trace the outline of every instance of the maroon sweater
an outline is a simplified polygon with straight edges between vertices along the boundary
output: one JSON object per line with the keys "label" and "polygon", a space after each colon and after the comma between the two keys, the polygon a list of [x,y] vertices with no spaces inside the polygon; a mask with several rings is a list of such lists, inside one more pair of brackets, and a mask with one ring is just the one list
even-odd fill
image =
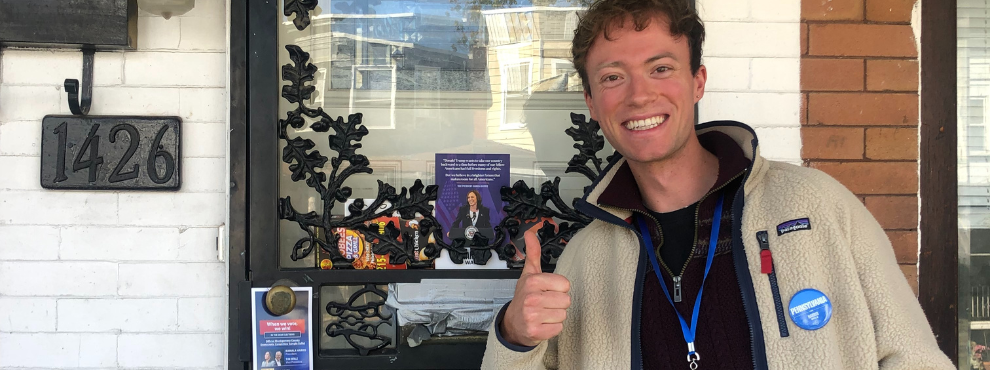
{"label": "maroon sweater", "polygon": [[[702,146],[719,159],[719,173],[715,185],[699,203],[695,234],[694,252],[689,257],[682,276],[682,301],[674,304],[690,326],[693,306],[703,279],[711,231],[717,200],[720,194],[724,195],[723,210],[716,251],[705,287],[705,294],[700,308],[695,347],[701,358],[699,366],[710,369],[753,369],[750,333],[732,258],[732,204],[750,162],[732,139],[720,132],[711,132],[698,136]],[[660,287],[660,282],[648,261],[642,294],[640,338],[644,369],[687,368],[687,348],[678,319]],[[623,164],[599,199],[600,204],[633,210],[640,216],[648,214],[638,187],[628,166]],[[692,246],[665,246],[657,224],[649,220],[654,248],[689,248]],[[673,294],[672,276],[661,266],[668,291]],[[676,275],[683,266],[669,266]],[[640,258],[649,259],[644,252]]]}

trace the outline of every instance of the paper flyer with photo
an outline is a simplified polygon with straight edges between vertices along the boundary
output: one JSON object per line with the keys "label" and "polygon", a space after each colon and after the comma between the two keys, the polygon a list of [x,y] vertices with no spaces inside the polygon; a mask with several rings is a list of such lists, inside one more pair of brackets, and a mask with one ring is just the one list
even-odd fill
{"label": "paper flyer with photo", "polygon": [[[449,154],[437,153],[436,158],[436,182],[439,188],[435,209],[435,216],[444,231],[445,242],[450,243],[452,239],[459,238],[473,239],[476,233],[482,235],[490,240],[494,239],[494,227],[499,224],[506,215],[502,209],[505,205],[501,198],[500,189],[504,186],[509,186],[510,176],[510,159],[508,154]],[[498,259],[494,252],[486,265],[467,257],[461,265],[450,260],[447,251],[443,251],[440,258],[436,260],[436,268],[506,268],[506,263]]]}
{"label": "paper flyer with photo", "polygon": [[274,316],[264,308],[265,295],[270,288],[252,288],[253,360],[253,370],[308,370],[313,369],[313,335],[311,330],[312,304],[312,287],[291,287],[296,295],[296,304],[292,311],[282,316]]}

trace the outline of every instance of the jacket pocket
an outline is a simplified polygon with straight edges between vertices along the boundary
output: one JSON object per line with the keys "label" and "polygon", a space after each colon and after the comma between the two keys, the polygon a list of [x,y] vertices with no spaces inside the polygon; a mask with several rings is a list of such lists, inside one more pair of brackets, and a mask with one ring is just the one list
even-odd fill
{"label": "jacket pocket", "polygon": [[780,294],[771,252],[769,248],[768,234],[767,231],[759,231],[755,234],[760,247],[761,263],[761,272],[767,275],[770,283],[780,335],[782,337],[789,337],[785,314]]}

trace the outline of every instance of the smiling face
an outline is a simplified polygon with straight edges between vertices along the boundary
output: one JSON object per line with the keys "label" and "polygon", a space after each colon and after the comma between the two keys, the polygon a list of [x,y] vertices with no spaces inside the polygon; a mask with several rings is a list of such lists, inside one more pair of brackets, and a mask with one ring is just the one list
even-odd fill
{"label": "smiling face", "polygon": [[690,141],[697,140],[694,131],[694,104],[703,96],[707,73],[703,65],[693,75],[690,65],[690,52],[687,36],[672,37],[666,20],[654,19],[641,31],[636,31],[630,17],[610,30],[608,39],[599,34],[588,52],[586,65],[590,90],[585,92],[586,103],[593,119],[599,122],[604,135],[617,151],[631,162],[657,162],[672,157]]}
{"label": "smiling face", "polygon": [[282,353],[280,352],[276,352],[276,356],[275,354],[276,359],[280,361],[282,358]]}
{"label": "smiling face", "polygon": [[266,352],[264,356],[266,362],[271,360],[271,356],[270,352]]}
{"label": "smiling face", "polygon": [[467,196],[467,201],[470,206],[473,207],[477,205],[477,197],[474,192],[470,192]]}

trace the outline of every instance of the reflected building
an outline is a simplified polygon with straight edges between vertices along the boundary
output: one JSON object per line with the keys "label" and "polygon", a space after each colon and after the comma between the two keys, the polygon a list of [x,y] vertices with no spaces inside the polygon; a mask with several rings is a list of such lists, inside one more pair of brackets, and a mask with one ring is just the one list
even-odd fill
{"label": "reflected building", "polygon": [[[959,329],[960,359],[975,358],[972,343],[982,346],[990,345],[990,250],[990,145],[987,128],[990,105],[990,14],[990,5],[983,2],[964,2],[959,3],[957,19],[957,125],[958,191],[959,251],[960,264],[959,277]],[[983,357],[986,362],[988,357],[984,351]]]}
{"label": "reflected building", "polygon": [[[377,178],[397,186],[410,186],[418,178],[433,184],[435,153],[498,153],[511,155],[512,181],[523,180],[533,185],[560,175],[563,179],[561,189],[567,197],[580,196],[584,184],[579,177],[563,173],[573,153],[572,142],[563,130],[571,126],[569,112],[587,114],[579,78],[570,60],[571,41],[581,6],[537,6],[521,3],[505,8],[454,1],[322,1],[312,14],[311,25],[300,32],[292,23],[292,16],[281,19],[279,65],[293,64],[284,45],[295,44],[310,54],[309,62],[317,67],[312,84],[316,89],[306,105],[321,108],[334,117],[360,112],[372,134],[366,137],[361,152],[370,158],[375,175],[353,177],[355,196],[374,198]],[[318,203],[305,185],[282,177],[283,194]],[[302,135],[312,139],[324,153],[328,152],[323,134],[300,131]],[[293,109],[291,104],[280,98],[280,113]]]}

